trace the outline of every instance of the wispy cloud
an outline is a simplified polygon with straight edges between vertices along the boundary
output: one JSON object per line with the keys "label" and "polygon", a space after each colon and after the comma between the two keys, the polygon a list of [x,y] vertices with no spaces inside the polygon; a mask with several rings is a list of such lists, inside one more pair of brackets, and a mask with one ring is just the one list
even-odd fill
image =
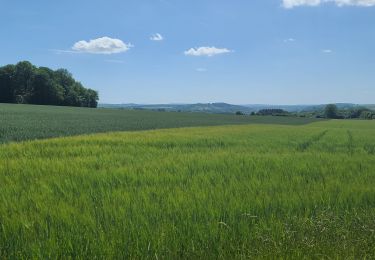
{"label": "wispy cloud", "polygon": [[333,53],[333,50],[329,49],[323,49],[322,52],[328,54]]}
{"label": "wispy cloud", "polygon": [[156,33],[152,35],[151,34],[150,39],[152,41],[163,41],[164,39],[164,38],[160,33]]}
{"label": "wispy cloud", "polygon": [[192,48],[184,52],[185,55],[190,56],[205,56],[210,57],[222,54],[230,53],[233,52],[233,51],[226,48],[206,47],[200,47],[198,48]]}
{"label": "wispy cloud", "polygon": [[318,6],[322,4],[329,3],[333,3],[338,6],[357,6],[368,7],[375,6],[375,0],[282,0],[282,6],[285,8],[292,8],[300,6]]}
{"label": "wispy cloud", "polygon": [[48,50],[57,54],[71,54],[78,53],[77,51],[69,50],[54,49],[50,49]]}
{"label": "wispy cloud", "polygon": [[122,64],[126,62],[122,60],[115,60],[111,59],[109,60],[105,60],[105,62],[109,63],[113,63]]}
{"label": "wispy cloud", "polygon": [[73,51],[81,53],[102,54],[113,54],[125,52],[129,50],[133,45],[129,43],[125,43],[121,40],[108,37],[100,37],[102,38],[95,39],[88,41],[83,40],[75,43],[72,48]]}
{"label": "wispy cloud", "polygon": [[205,68],[197,68],[196,71],[198,72],[202,72],[200,73],[205,72],[209,71]]}
{"label": "wispy cloud", "polygon": [[292,38],[287,38],[289,39],[284,39],[284,42],[287,43],[292,43],[296,41],[296,39]]}

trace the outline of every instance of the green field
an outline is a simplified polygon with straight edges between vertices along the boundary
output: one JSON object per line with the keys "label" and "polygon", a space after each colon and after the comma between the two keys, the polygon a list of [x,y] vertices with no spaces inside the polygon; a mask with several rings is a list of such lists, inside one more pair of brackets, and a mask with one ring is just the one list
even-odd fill
{"label": "green field", "polygon": [[[212,259],[255,258],[375,259],[375,121],[338,121],[332,120],[303,125],[268,125],[262,124],[171,129],[89,135],[0,145],[0,258],[95,258]],[[125,120],[124,130],[193,125],[192,118],[205,123],[212,116],[183,114],[184,121],[175,114],[163,113],[111,111],[98,111],[100,118],[106,113]],[[230,124],[230,120],[243,120],[242,124],[252,122],[252,118],[213,116],[210,122]],[[14,131],[24,123],[15,112],[14,120],[5,123],[9,126],[14,122]],[[71,121],[67,108],[62,108],[61,117]],[[68,125],[59,135],[74,134]],[[83,133],[90,130],[81,121],[77,119]],[[34,133],[18,139],[44,137]],[[11,113],[2,106],[1,113],[9,118]],[[122,130],[121,124],[114,123],[113,130]],[[11,132],[5,140],[18,140]],[[42,127],[34,123],[29,125],[32,130]],[[53,118],[45,111],[41,118]],[[83,114],[90,114],[92,110],[79,110]],[[124,119],[134,118],[139,123],[129,122]],[[54,115],[58,114],[60,108],[52,108]],[[23,132],[27,134],[28,125],[25,123]],[[97,127],[99,132],[109,129]],[[161,122],[161,118],[168,118],[167,122]],[[37,116],[31,111],[29,117]],[[54,136],[53,132],[44,136]],[[26,115],[25,120],[32,122]]]}
{"label": "green field", "polygon": [[308,119],[288,117],[258,117],[227,115],[216,115],[200,113],[184,113],[141,111],[122,110],[114,109],[97,109],[45,106],[26,105],[0,104],[0,143],[15,141],[77,135],[82,134],[101,133],[111,131],[128,131],[197,126],[208,126],[238,124],[252,124],[256,123],[269,124],[288,124],[299,125],[317,121],[316,119]]}

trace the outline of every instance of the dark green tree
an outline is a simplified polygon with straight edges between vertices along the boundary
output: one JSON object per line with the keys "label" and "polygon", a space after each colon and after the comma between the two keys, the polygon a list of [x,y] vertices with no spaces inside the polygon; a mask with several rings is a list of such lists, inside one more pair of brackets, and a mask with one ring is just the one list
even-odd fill
{"label": "dark green tree", "polygon": [[243,115],[245,114],[241,111],[238,111],[234,114],[239,115]]}
{"label": "dark green tree", "polygon": [[325,107],[325,111],[324,113],[326,118],[333,119],[338,118],[338,109],[336,105],[334,104],[330,104]]}
{"label": "dark green tree", "polygon": [[66,69],[60,69],[55,71],[45,67],[37,67],[26,61],[22,61],[15,65],[8,65],[0,68],[0,102],[7,103],[21,103],[47,105],[60,105],[69,106],[92,107],[97,107],[99,97],[97,92],[91,89],[87,89],[79,82],[75,81],[71,74]]}
{"label": "dark green tree", "polygon": [[31,64],[31,63],[27,61],[22,61],[24,62],[19,62],[15,67],[15,71],[14,78],[12,79],[14,90],[15,99],[16,103],[30,103],[33,90],[32,82],[34,74],[36,70],[36,67]]}
{"label": "dark green tree", "polygon": [[0,103],[13,103],[15,102],[14,97],[14,84],[13,80],[15,73],[15,66],[13,65],[7,65],[7,66],[0,68]]}
{"label": "dark green tree", "polygon": [[62,105],[63,99],[64,99],[63,92],[63,88],[54,82],[53,77],[53,71],[47,68],[39,68],[37,72],[34,74],[32,84],[33,88],[33,92],[31,102],[32,104],[49,105]]}
{"label": "dark green tree", "polygon": [[90,89],[88,89],[87,92],[88,107],[97,107],[99,98],[98,93],[97,91]]}

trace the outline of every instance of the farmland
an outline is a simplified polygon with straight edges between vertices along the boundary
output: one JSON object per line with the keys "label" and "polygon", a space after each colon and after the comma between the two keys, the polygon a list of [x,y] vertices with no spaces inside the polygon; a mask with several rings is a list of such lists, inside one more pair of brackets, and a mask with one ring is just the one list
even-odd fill
{"label": "farmland", "polygon": [[[143,258],[167,259],[279,258],[327,258],[371,259],[375,257],[375,124],[371,121],[322,121],[309,124],[248,124],[252,118],[216,116],[195,114],[181,114],[187,121],[172,120],[170,124],[152,121],[155,115],[162,117],[176,114],[119,111],[140,120],[140,113],[150,118],[141,129],[184,126],[193,116],[206,126],[219,119],[243,120],[236,126],[229,120],[219,126],[153,130],[134,132],[117,132],[6,144],[0,146],[0,258]],[[134,130],[138,128],[130,123],[131,127],[111,130]],[[71,134],[88,131],[82,123],[80,130]],[[41,137],[33,133],[30,138]],[[105,110],[97,113],[111,113]]]}
{"label": "farmland", "polygon": [[6,104],[0,104],[0,143],[36,139],[97,133],[113,131],[128,131],[198,126],[228,125],[233,124],[252,124],[256,123],[269,124],[294,124],[299,125],[316,121],[316,119],[291,118],[275,117],[257,117],[226,115],[214,115],[199,113],[159,112],[109,109],[95,109],[49,106],[22,105]]}

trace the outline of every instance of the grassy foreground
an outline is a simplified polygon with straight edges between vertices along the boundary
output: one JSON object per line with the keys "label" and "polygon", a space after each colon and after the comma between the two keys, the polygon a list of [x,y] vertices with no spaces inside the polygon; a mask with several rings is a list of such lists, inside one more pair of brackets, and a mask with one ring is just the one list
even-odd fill
{"label": "grassy foreground", "polygon": [[200,258],[205,259],[230,258],[339,258],[346,259],[375,258],[375,122],[355,121],[325,121],[303,126],[258,125],[213,127],[102,134],[2,145],[0,151],[0,258],[154,258],[161,259]]}
{"label": "grassy foreground", "polygon": [[100,133],[111,131],[128,131],[183,127],[198,126],[208,126],[238,124],[276,124],[299,125],[305,124],[317,121],[316,119],[284,117],[257,117],[226,115],[217,115],[202,113],[184,113],[141,111],[136,111],[112,109],[96,109],[65,107],[26,105],[0,104],[0,143],[4,143],[14,141],[20,141],[34,139],[41,139],[54,137],[71,136],[83,134]]}

